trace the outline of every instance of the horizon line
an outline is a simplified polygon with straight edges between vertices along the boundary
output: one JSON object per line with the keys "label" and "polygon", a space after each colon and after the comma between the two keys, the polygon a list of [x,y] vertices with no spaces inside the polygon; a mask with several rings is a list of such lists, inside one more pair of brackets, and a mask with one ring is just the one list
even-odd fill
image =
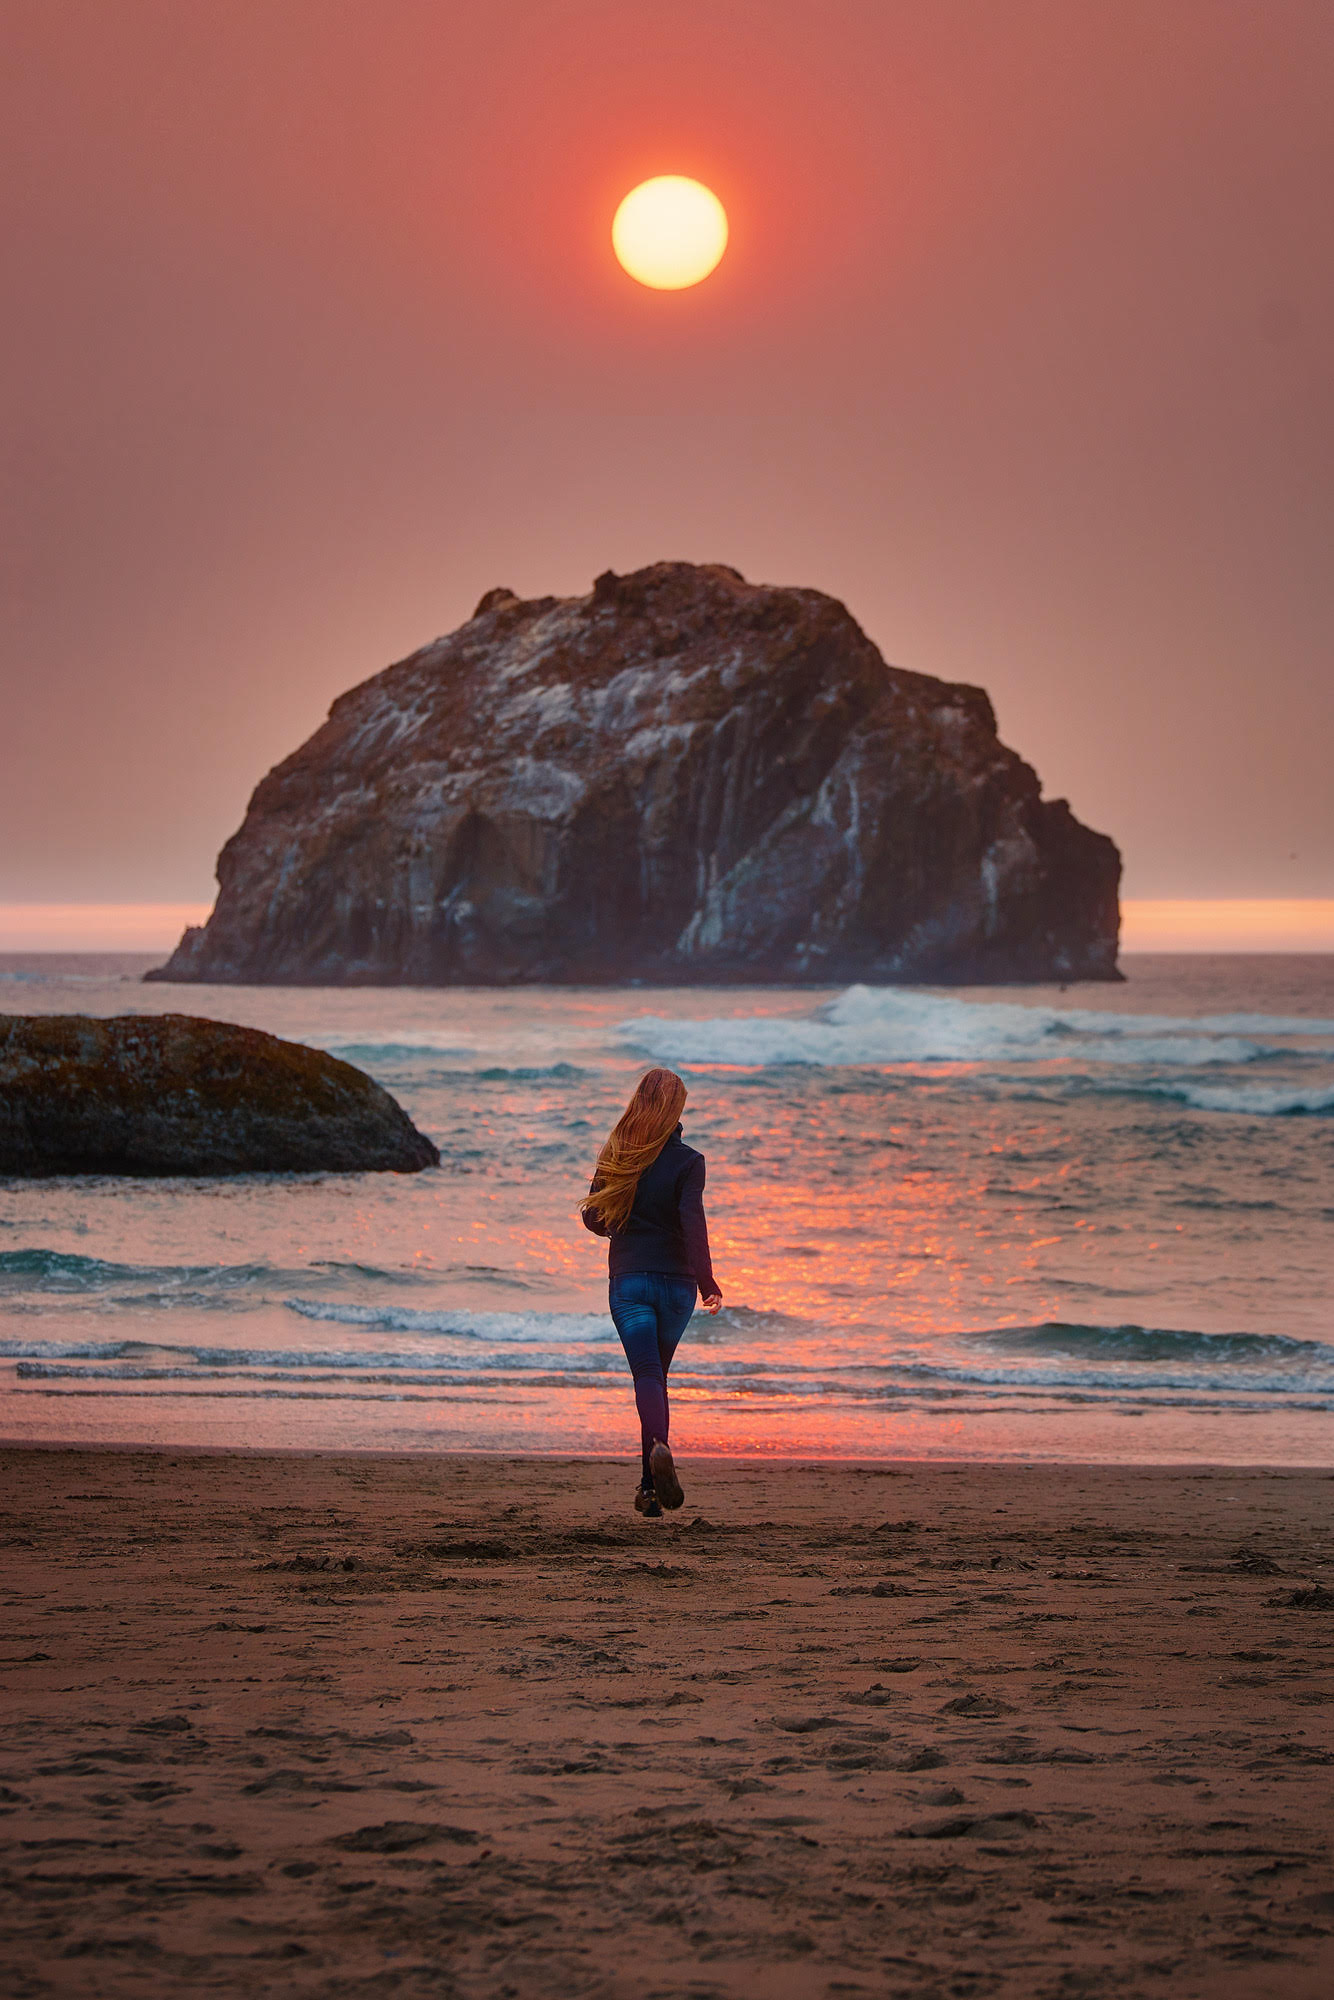
{"label": "horizon line", "polygon": [[[1121,952],[1130,954],[1253,953],[1334,953],[1334,898],[1178,897],[1122,899]],[[199,902],[32,902],[0,902],[0,954],[169,953],[188,926],[205,923],[213,905]]]}

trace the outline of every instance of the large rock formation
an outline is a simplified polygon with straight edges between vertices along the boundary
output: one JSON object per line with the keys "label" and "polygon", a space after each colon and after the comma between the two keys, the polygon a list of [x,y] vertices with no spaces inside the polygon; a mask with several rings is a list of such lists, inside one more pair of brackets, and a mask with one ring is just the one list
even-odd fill
{"label": "large rock formation", "polygon": [[0,1175],[35,1176],[78,1174],[215,1176],[249,1172],[412,1171],[439,1164],[438,1150],[413,1125],[392,1097],[362,1072],[322,1052],[250,1028],[172,1014],[104,1019],[81,1016],[0,1016]]}
{"label": "large rock formation", "polygon": [[206,926],[188,931],[159,979],[269,983],[978,981],[1116,978],[1119,856],[1111,840],[1077,823],[1064,801],[1043,802],[1036,773],[1000,742],[986,693],[888,666],[842,605],[816,590],[753,586],[727,566],[661,563],[625,576],[605,573],[584,598],[526,600],[492,589],[467,624],[341,696],[321,730],[258,785],[243,825],[220,854],[218,902]]}

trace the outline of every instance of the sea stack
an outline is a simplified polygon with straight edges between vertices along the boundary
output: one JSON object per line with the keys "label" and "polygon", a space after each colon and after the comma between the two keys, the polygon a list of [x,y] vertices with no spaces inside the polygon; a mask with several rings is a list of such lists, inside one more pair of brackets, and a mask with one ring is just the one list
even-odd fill
{"label": "sea stack", "polygon": [[207,925],[187,931],[159,980],[301,984],[869,982],[995,982],[1117,978],[1119,857],[1112,840],[1078,823],[1064,800],[1044,801],[1036,772],[1001,742],[985,691],[889,666],[841,603],[813,589],[754,586],[728,566],[662,562],[624,576],[606,572],[584,597],[523,600],[504,588],[489,591],[468,623],[342,695],[313,737],[264,779],[218,861],[218,900]]}

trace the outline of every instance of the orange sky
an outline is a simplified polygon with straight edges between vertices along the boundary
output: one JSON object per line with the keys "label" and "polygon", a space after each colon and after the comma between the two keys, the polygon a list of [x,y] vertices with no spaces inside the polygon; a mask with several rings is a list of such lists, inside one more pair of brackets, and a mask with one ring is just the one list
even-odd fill
{"label": "orange sky", "polygon": [[[214,859],[259,775],[317,725],[334,694],[467,615],[486,587],[580,591],[598,571],[670,556],[730,561],[755,578],[817,585],[843,597],[892,660],[990,688],[1006,735],[1083,817],[1120,840],[1132,898],[1325,897],[1334,883],[1334,631],[1331,169],[1334,9],[1302,0],[1005,0],[727,0],[496,0],[469,6],[414,0],[8,0],[0,110],[5,268],[0,781],[0,900],[127,903],[208,900]],[[695,292],[649,293],[615,268],[606,237],[617,200],[657,172],[696,174],[725,200],[733,236],[720,270]]]}

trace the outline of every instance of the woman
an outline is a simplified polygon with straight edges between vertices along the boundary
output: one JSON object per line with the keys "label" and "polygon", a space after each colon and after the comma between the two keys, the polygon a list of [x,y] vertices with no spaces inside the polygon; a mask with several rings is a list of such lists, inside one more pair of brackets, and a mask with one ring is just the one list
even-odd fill
{"label": "woman", "polygon": [[638,1512],[657,1519],[665,1508],[680,1508],[684,1498],[669,1446],[669,1412],[666,1377],[677,1346],[695,1307],[697,1285],[705,1311],[716,1313],[723,1302],[712,1272],[703,1201],[705,1160],[682,1140],[680,1119],[688,1093],[680,1076],[657,1067],[644,1075],[600,1152],[590,1192],[581,1205],[582,1222],[595,1233],[609,1238],[610,1310],[633,1374],[642,1441],[642,1478],[634,1503]]}

